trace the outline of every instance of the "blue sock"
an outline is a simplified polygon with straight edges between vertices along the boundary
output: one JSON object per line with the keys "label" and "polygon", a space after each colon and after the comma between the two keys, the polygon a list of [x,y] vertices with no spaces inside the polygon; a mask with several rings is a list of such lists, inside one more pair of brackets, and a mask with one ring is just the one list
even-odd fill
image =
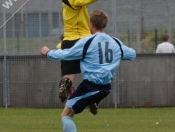
{"label": "blue sock", "polygon": [[65,132],[77,132],[76,127],[71,117],[67,116],[65,116],[62,118],[63,130]]}

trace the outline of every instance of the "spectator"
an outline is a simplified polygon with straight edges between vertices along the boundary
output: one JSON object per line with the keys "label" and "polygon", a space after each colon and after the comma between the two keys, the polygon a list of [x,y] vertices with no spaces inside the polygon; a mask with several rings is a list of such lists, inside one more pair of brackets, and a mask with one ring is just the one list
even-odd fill
{"label": "spectator", "polygon": [[169,43],[169,36],[170,35],[167,34],[163,35],[162,40],[163,42],[157,46],[156,53],[175,53],[175,48],[173,44]]}

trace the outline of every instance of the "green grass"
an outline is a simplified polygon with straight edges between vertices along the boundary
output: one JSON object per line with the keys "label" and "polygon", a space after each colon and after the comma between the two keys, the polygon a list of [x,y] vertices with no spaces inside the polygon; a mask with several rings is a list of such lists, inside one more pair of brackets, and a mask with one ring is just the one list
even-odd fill
{"label": "green grass", "polygon": [[[131,108],[105,109],[101,108],[103,109],[99,109],[98,113],[95,117],[89,113],[87,109],[82,112],[82,113],[75,116],[74,119],[78,132],[175,132],[175,108]],[[10,108],[6,109],[1,107],[0,112],[0,132],[62,132],[62,126],[60,116],[62,109],[44,109],[18,108],[14,109]]]}

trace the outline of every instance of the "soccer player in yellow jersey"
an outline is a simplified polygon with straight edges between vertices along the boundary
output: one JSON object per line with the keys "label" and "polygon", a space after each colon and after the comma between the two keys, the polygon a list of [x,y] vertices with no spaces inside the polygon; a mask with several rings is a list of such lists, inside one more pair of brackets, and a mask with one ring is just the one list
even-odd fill
{"label": "soccer player in yellow jersey", "polygon": [[[87,36],[91,35],[91,33],[89,27],[89,18],[87,6],[88,5],[92,3],[98,1],[96,0],[62,0],[62,8],[63,6],[62,12],[64,29],[64,33],[63,40],[61,45],[61,49],[71,48],[79,39]],[[72,60],[70,61],[61,61],[61,65],[62,79],[60,82],[59,89],[59,98],[61,102],[65,102],[67,100],[68,96],[72,94],[74,90],[74,84],[76,76],[76,74],[81,72],[80,69],[80,60]],[[94,114],[96,114],[96,111],[91,111],[91,109],[90,108],[90,112]],[[95,107],[95,110],[97,106],[91,106],[94,107]]]}

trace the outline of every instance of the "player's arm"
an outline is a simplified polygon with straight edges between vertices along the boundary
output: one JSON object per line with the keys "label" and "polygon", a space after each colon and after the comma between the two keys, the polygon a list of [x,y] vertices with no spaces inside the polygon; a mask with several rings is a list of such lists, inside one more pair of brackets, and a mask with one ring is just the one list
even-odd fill
{"label": "player's arm", "polygon": [[123,60],[134,60],[136,58],[136,54],[135,50],[131,48],[126,46],[122,43],[121,42],[121,46],[123,53],[122,61]]}
{"label": "player's arm", "polygon": [[119,46],[121,51],[122,57],[121,59],[124,60],[134,60],[136,58],[136,54],[135,50],[124,45],[123,42],[118,39],[114,37],[112,37],[116,42]]}
{"label": "player's arm", "polygon": [[83,43],[87,41],[83,39],[82,39],[78,41],[77,41],[75,45],[72,47],[68,49],[60,50],[59,49],[49,50],[46,55],[48,59],[53,60],[71,60],[82,59],[82,57],[83,47],[85,43]]}
{"label": "player's arm", "polygon": [[79,7],[91,4],[92,3],[97,1],[99,0],[67,0],[70,4],[72,6]]}

